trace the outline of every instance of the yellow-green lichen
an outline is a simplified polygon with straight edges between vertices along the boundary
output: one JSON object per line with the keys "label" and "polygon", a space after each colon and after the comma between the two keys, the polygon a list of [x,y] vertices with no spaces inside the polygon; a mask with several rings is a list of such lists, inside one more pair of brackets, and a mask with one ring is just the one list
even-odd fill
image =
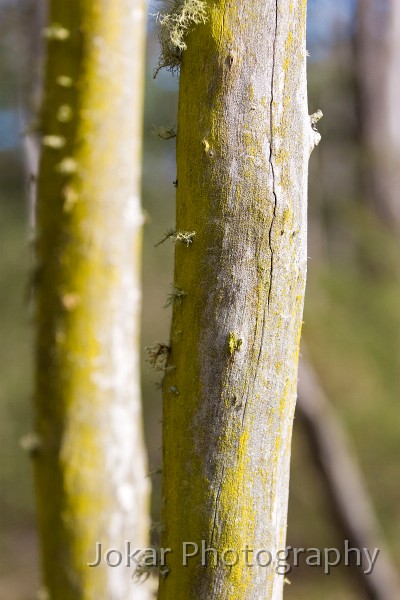
{"label": "yellow-green lichen", "polygon": [[229,354],[232,358],[235,352],[239,351],[242,345],[243,341],[243,340],[238,337],[235,333],[231,331],[228,336],[228,350]]}
{"label": "yellow-green lichen", "polygon": [[[242,432],[238,441],[237,458],[235,464],[225,470],[218,502],[218,518],[220,526],[213,542],[220,555],[229,548],[235,551],[239,554],[239,561],[226,572],[225,592],[227,600],[239,600],[250,594],[254,575],[254,568],[246,564],[243,554],[243,549],[251,546],[255,531],[257,515],[254,504],[253,481],[255,474],[250,472],[249,443],[249,431],[246,427]],[[229,455],[232,444],[231,432],[227,431],[221,443],[220,452],[224,452]]]}

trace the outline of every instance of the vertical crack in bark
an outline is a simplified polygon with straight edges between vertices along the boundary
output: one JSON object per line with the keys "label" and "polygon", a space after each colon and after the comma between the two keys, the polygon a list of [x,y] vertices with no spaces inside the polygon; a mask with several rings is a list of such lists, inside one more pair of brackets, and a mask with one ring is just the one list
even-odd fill
{"label": "vertical crack in bark", "polygon": [[[274,262],[274,251],[272,245],[272,232],[276,216],[277,202],[277,197],[275,183],[275,172],[273,162],[273,117],[274,85],[275,71],[276,49],[276,45],[278,25],[278,0],[275,1],[275,27],[273,43],[272,69],[271,78],[270,122],[270,143],[269,162],[271,169],[273,189],[274,204],[271,222],[268,234],[268,239],[270,254],[270,277],[267,301],[267,309],[264,308],[262,328],[259,353],[254,373],[253,386],[254,387],[261,359],[266,321],[266,310],[269,312],[272,289]],[[242,416],[242,429],[244,426],[245,417],[249,396],[249,390],[248,388]]]}
{"label": "vertical crack in bark", "polygon": [[[266,311],[264,307],[263,314],[261,336],[260,347],[258,355],[257,362],[254,372],[253,382],[252,389],[254,389],[258,371],[262,353],[263,343],[265,330],[266,320]],[[246,397],[246,399],[244,403],[244,407],[242,415],[242,430],[244,426],[245,417],[250,393],[250,386],[248,386]]]}
{"label": "vertical crack in bark", "polygon": [[[245,399],[244,407],[242,415],[242,421],[241,425],[243,430],[245,417],[248,402],[249,392],[249,388],[248,388],[246,396],[246,401]],[[257,367],[256,370],[257,372]],[[253,386],[254,388],[254,385]]]}
{"label": "vertical crack in bark", "polygon": [[269,310],[272,290],[274,263],[274,251],[272,245],[272,231],[276,216],[277,202],[277,197],[275,183],[275,171],[273,163],[273,113],[274,91],[275,66],[276,54],[276,46],[278,23],[278,0],[276,0],[275,15],[275,28],[273,44],[272,70],[271,79],[271,89],[270,112],[270,146],[269,161],[271,169],[274,201],[273,213],[268,235],[269,239],[269,247],[271,256],[270,263],[270,279],[267,304]]}
{"label": "vertical crack in bark", "polygon": [[213,522],[212,530],[210,539],[210,543],[209,547],[211,548],[213,547],[214,535],[216,527],[217,521],[218,512],[220,496],[221,494],[223,481],[224,477],[224,473],[225,469],[223,468],[220,482],[217,490],[215,504]]}
{"label": "vertical crack in bark", "polygon": [[[254,387],[261,359],[266,321],[266,310],[269,311],[272,289],[273,272],[274,264],[274,251],[272,245],[272,232],[276,216],[277,202],[277,197],[275,185],[275,172],[272,157],[273,159],[273,107],[274,95],[273,91],[275,72],[276,45],[278,24],[278,0],[276,0],[275,24],[275,28],[273,44],[272,71],[271,78],[270,122],[270,145],[269,162],[271,169],[273,188],[274,205],[272,217],[268,235],[269,248],[271,257],[270,260],[270,278],[267,301],[267,308],[263,312],[263,319],[259,353],[254,373],[253,386]],[[242,429],[244,426],[245,416],[248,402],[249,390],[248,390],[242,416]]]}

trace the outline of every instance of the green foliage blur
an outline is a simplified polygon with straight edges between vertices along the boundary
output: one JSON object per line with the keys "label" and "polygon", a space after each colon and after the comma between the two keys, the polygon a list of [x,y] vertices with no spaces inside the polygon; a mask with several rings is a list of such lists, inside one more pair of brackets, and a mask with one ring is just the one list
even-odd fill
{"label": "green foliage blur", "polygon": [[[395,558],[400,563],[400,490],[398,482],[399,435],[399,334],[400,328],[398,250],[396,241],[364,201],[360,170],[362,149],[360,145],[357,98],[351,40],[335,22],[336,34],[331,33],[330,43],[309,60],[309,113],[321,108],[325,115],[319,126],[323,139],[310,161],[309,275],[304,322],[304,339],[317,372],[354,445],[388,546]],[[1,539],[0,596],[12,600],[33,600],[39,581],[34,518],[34,494],[29,458],[19,442],[32,428],[33,350],[32,304],[29,280],[33,262],[28,221],[29,177],[24,159],[22,127],[18,109],[22,98],[28,107],[32,107],[32,72],[26,36],[33,35],[27,27],[34,4],[1,0],[0,5],[0,313],[0,435],[2,446],[0,465],[0,499]],[[168,342],[170,309],[163,308],[173,279],[173,243],[169,240],[154,247],[174,225],[175,140],[161,140],[153,132],[159,126],[176,127],[178,79],[162,71],[154,81],[152,75],[158,56],[156,25],[150,18],[148,42],[148,60],[144,134],[143,206],[146,216],[143,252],[143,292],[142,347],[158,342]],[[342,536],[301,426],[295,422],[288,536],[288,544],[300,547],[343,546]],[[289,575],[284,597],[290,600],[337,599],[360,600],[364,597],[349,568],[334,569],[329,577],[319,569],[299,568]],[[161,395],[158,375],[151,371],[143,353],[142,378],[146,435],[152,472],[161,464]],[[153,521],[159,521],[160,479],[153,476]]]}

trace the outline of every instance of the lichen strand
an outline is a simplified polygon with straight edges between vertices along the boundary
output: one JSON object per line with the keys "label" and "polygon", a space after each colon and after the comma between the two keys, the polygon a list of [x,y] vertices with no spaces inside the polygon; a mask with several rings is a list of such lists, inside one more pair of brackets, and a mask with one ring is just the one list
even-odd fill
{"label": "lichen strand", "polygon": [[[140,208],[138,203],[139,171],[141,134],[140,119],[142,102],[138,90],[142,89],[143,73],[139,64],[144,52],[145,2],[138,2],[134,12],[124,1],[82,0],[50,0],[49,21],[58,25],[47,37],[48,53],[45,82],[45,101],[42,116],[43,148],[38,182],[37,255],[41,276],[37,294],[36,426],[42,444],[35,456],[35,473],[44,583],[50,597],[59,600],[88,600],[93,598],[148,599],[146,588],[132,583],[129,574],[125,581],[115,581],[114,570],[101,566],[95,569],[88,568],[97,540],[111,547],[122,547],[127,535],[139,545],[147,544],[146,514],[148,490],[147,470],[141,448],[142,440],[138,380],[138,357],[131,353],[134,343],[138,341],[138,297],[140,249]],[[120,128],[120,118],[124,123],[123,135]]]}
{"label": "lichen strand", "polygon": [[206,22],[207,18],[206,2],[202,0],[173,0],[171,8],[168,12],[159,12],[157,15],[157,20],[159,24],[159,39],[161,50],[158,67],[155,71],[154,77],[156,77],[159,71],[164,68],[174,73],[179,69],[182,53],[187,48],[186,41],[187,34],[195,25]]}
{"label": "lichen strand", "polygon": [[[178,180],[176,229],[196,232],[196,240],[189,250],[181,245],[176,246],[175,283],[188,294],[180,305],[173,306],[170,364],[176,368],[164,378],[163,458],[163,546],[181,549],[183,540],[211,543],[220,552],[230,546],[239,552],[246,543],[251,548],[267,548],[276,553],[285,543],[290,443],[296,391],[298,338],[302,317],[306,263],[306,197],[309,121],[307,112],[305,78],[305,1],[301,0],[278,4],[239,0],[235,3],[208,1],[208,22],[190,32],[181,65],[177,150]],[[283,577],[272,568],[246,568],[243,562],[228,569],[221,564],[202,569],[199,556],[189,561],[189,567],[182,568],[179,555],[169,555],[170,575],[160,582],[159,600],[223,598],[229,600],[281,599]],[[171,401],[170,386],[178,388],[180,394]]]}

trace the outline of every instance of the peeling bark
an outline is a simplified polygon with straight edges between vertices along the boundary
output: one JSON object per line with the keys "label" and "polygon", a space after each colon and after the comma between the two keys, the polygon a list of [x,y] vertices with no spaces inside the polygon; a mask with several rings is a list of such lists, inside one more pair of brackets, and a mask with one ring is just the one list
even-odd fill
{"label": "peeling bark", "polygon": [[37,228],[37,327],[35,475],[44,585],[51,600],[144,600],[149,597],[146,587],[132,582],[133,567],[111,568],[104,563],[93,569],[86,564],[94,559],[96,542],[123,552],[126,539],[139,548],[147,545],[149,488],[142,430],[139,379],[140,252],[142,216],[140,202],[141,123],[146,3],[126,0],[50,0],[49,22],[44,32],[47,42],[47,59],[41,128],[42,148],[38,186]]}
{"label": "peeling bark", "polygon": [[[182,302],[174,306],[171,333],[171,349],[164,382],[163,457],[163,545],[174,550],[168,557],[169,575],[160,581],[159,600],[240,600],[282,599],[284,575],[276,573],[278,551],[285,549],[291,437],[297,385],[298,356],[306,275],[306,212],[308,157],[319,139],[314,122],[308,115],[306,85],[306,1],[207,1],[207,22],[196,25],[188,35],[181,65],[177,143],[178,176],[176,231],[194,231],[193,244],[176,246],[174,285],[185,292]],[[188,566],[182,567],[182,542],[202,542],[221,553],[229,547],[240,554],[236,565],[229,567],[211,557],[206,567],[201,565],[201,554],[188,560]],[[270,567],[248,566],[242,556],[246,546],[253,551],[269,550],[273,559]]]}

